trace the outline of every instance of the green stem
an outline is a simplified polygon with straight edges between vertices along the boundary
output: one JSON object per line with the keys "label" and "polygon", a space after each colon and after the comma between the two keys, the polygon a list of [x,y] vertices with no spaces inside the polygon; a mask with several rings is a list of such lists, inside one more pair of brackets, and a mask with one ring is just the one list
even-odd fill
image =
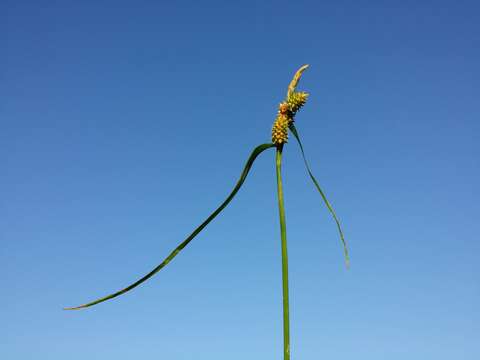
{"label": "green stem", "polygon": [[283,302],[283,319],[284,341],[284,360],[290,360],[290,340],[289,317],[289,299],[288,276],[288,261],[287,246],[286,225],[282,183],[281,172],[281,166],[283,145],[277,146],[276,157],[276,170],[277,186],[278,200],[280,224],[281,236],[282,267]]}

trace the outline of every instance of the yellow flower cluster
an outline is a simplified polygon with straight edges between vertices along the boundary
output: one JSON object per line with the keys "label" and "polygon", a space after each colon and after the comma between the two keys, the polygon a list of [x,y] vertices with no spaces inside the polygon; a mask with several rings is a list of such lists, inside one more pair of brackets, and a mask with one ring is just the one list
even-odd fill
{"label": "yellow flower cluster", "polygon": [[288,139],[288,127],[291,120],[287,113],[282,113],[281,109],[284,104],[283,102],[280,106],[280,109],[277,116],[272,128],[272,142],[276,145],[280,145],[286,143]]}
{"label": "yellow flower cluster", "polygon": [[305,104],[309,95],[308,93],[304,92],[293,92],[289,97],[287,100],[287,104],[289,109],[292,113],[292,115],[295,115],[298,110]]}
{"label": "yellow flower cluster", "polygon": [[294,116],[298,111],[306,102],[308,97],[308,93],[304,92],[293,92],[288,96],[286,101],[280,104],[278,113],[272,128],[272,141],[275,145],[279,145],[287,143],[288,137],[288,128],[290,124],[294,121]]}

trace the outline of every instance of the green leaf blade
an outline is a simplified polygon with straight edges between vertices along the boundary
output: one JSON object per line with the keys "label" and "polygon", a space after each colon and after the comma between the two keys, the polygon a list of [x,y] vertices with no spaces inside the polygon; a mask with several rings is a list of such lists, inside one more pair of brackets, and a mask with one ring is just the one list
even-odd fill
{"label": "green leaf blade", "polygon": [[339,233],[340,239],[342,243],[345,261],[346,267],[349,268],[350,264],[350,260],[348,247],[344,235],[340,222],[333,208],[312,172],[306,157],[304,150],[303,145],[300,139],[298,132],[293,123],[289,124],[289,128],[292,133],[297,141],[299,145],[304,162],[306,168],[309,175],[317,190],[321,196],[323,201],[331,214],[336,224]]}
{"label": "green leaf blade", "polygon": [[79,306],[63,308],[65,310],[77,310],[89,307],[117,297],[133,289],[149,279],[157,273],[164,267],[202,231],[230,202],[235,196],[242,186],[256,158],[264,151],[275,146],[270,143],[266,143],[258,146],[252,151],[234,188],[221,205],[213,212],[208,216],[206,220],[202,223],[181,243],[157,266],[151,271],[130,285],[116,292]]}

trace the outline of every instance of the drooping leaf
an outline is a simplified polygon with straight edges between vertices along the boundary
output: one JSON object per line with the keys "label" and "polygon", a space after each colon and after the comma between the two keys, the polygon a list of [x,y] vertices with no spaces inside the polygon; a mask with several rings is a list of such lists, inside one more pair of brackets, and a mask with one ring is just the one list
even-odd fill
{"label": "drooping leaf", "polygon": [[340,237],[343,247],[346,266],[349,267],[350,262],[348,249],[347,245],[342,229],[340,222],[334,210],[313,174],[311,170],[308,162],[306,158],[302,142],[301,141],[298,132],[293,123],[288,126],[290,130],[298,142],[307,171],[310,177],[321,196],[325,204],[332,215],[336,223]]}
{"label": "drooping leaf", "polygon": [[184,248],[225,208],[235,196],[243,184],[257,156],[267,149],[274,147],[274,145],[269,143],[257,146],[252,152],[246,163],[238,181],[232,191],[221,205],[212,213],[208,217],[205,221],[201,224],[179,245],[157,266],[147,274],[130,285],[114,293],[82,305],[74,307],[65,308],[65,310],[76,310],[89,307],[114,298],[123,294],[133,289],[147,280],[156,274],[164,267]]}

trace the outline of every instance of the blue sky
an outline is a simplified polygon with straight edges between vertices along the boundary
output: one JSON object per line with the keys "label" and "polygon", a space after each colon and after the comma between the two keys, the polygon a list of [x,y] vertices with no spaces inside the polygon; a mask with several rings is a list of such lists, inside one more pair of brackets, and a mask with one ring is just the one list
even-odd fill
{"label": "blue sky", "polygon": [[479,249],[479,119],[480,7],[476,1],[277,1],[273,2],[181,1],[30,1],[1,3],[0,112],[0,269],[3,275],[0,293],[0,358],[7,359],[261,359],[282,358],[280,239],[276,203],[273,150],[261,155],[246,183],[231,205],[160,274],[125,296],[80,312],[64,312],[61,307],[76,305],[121,288],[153,268],[220,203],[233,186],[251,149],[268,140],[276,109],[296,68],[305,63],[311,64],[299,87],[312,95],[296,120],[314,171],[341,218],[351,250],[352,269],[345,271],[335,225],[306,175],[296,143],[286,145],[284,159],[284,180],[290,258],[292,359],[421,360],[478,359],[480,331],[478,257]]}

